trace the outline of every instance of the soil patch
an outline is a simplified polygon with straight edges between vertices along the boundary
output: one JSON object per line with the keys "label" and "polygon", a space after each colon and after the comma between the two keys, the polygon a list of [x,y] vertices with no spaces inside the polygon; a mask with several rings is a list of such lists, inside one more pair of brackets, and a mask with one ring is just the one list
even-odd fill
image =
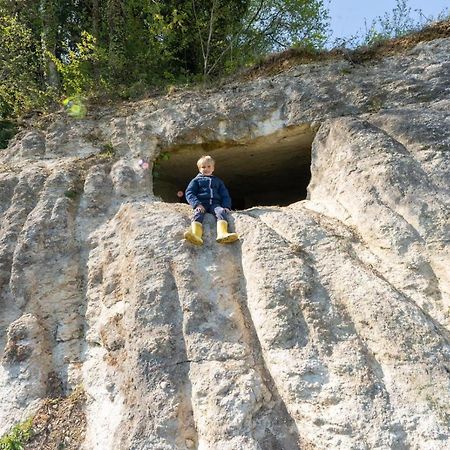
{"label": "soil patch", "polygon": [[78,450],[84,440],[86,427],[86,420],[84,410],[86,399],[84,391],[80,388],[67,398],[58,397],[45,399],[32,421],[32,437],[28,443],[24,446],[24,450]]}

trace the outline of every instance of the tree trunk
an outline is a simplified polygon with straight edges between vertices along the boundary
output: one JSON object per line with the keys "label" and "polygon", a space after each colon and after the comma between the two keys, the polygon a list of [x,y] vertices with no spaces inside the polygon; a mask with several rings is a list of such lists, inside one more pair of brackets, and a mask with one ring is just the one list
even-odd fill
{"label": "tree trunk", "polygon": [[58,25],[56,15],[56,10],[54,0],[41,0],[41,7],[40,9],[42,26],[41,39],[41,43],[43,54],[45,75],[48,86],[52,88],[59,89],[59,76],[54,62],[52,58],[56,58],[56,51],[57,29]]}
{"label": "tree trunk", "polygon": [[125,29],[125,17],[122,0],[108,0],[107,5],[108,30],[109,40],[108,63],[110,71],[110,75],[115,78],[122,78],[124,74],[123,72],[125,65],[125,40],[126,36]]}
{"label": "tree trunk", "polygon": [[99,42],[99,20],[100,16],[99,7],[99,1],[97,0],[92,0],[92,33],[97,43]]}
{"label": "tree trunk", "polygon": [[[100,24],[99,26],[100,21],[99,0],[92,0],[92,34],[95,40],[95,44],[98,49],[100,42],[100,35],[99,30]],[[100,78],[100,70],[99,66],[98,61],[94,61],[93,64],[94,77],[97,82]]]}

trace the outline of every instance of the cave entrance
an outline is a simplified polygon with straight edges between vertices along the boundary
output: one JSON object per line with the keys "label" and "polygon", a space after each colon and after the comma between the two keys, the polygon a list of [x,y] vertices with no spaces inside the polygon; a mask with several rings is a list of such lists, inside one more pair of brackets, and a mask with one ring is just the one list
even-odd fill
{"label": "cave entrance", "polygon": [[212,143],[186,146],[170,149],[169,159],[160,161],[154,181],[154,193],[167,202],[178,202],[177,191],[184,191],[191,179],[197,174],[196,161],[204,154],[210,154],[216,161],[216,169],[214,174],[225,182],[233,201],[233,209],[246,209],[254,206],[287,205],[306,198],[308,185],[310,180],[311,146],[315,133],[308,125],[288,127],[273,134],[242,143]]}

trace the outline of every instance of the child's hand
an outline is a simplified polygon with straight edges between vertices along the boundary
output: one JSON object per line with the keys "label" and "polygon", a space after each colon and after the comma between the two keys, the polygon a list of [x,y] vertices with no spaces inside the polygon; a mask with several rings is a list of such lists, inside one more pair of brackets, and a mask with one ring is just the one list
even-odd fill
{"label": "child's hand", "polygon": [[223,208],[225,212],[229,213],[232,211],[228,208]]}
{"label": "child's hand", "polygon": [[205,213],[206,210],[205,209],[203,205],[198,205],[195,209],[196,211],[201,213]]}

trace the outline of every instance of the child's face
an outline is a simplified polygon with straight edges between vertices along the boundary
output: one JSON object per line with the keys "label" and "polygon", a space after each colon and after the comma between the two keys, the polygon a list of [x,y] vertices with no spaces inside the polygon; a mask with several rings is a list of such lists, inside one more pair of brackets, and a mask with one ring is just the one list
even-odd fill
{"label": "child's face", "polygon": [[214,164],[210,163],[211,162],[207,162],[205,163],[201,163],[203,164],[199,165],[199,171],[204,175],[212,175],[212,174],[214,171]]}

